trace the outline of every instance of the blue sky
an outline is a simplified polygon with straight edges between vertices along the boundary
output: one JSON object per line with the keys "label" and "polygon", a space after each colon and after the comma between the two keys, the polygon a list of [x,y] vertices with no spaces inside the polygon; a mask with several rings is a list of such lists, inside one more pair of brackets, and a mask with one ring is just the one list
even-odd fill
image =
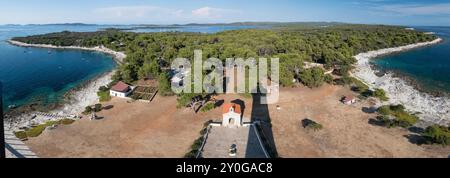
{"label": "blue sky", "polygon": [[30,0],[8,1],[0,1],[0,24],[19,24],[68,23],[78,22],[87,23],[110,24],[157,24],[212,23],[254,21],[280,21],[284,22],[301,21],[330,21],[355,23],[411,25],[431,25],[450,26],[450,0],[444,0],[327,0],[125,0],[66,0]]}

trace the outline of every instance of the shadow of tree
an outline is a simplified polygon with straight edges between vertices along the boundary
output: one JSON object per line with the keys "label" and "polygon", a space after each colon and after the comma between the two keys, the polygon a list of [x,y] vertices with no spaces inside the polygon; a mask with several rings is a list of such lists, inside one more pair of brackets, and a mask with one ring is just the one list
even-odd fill
{"label": "shadow of tree", "polygon": [[364,113],[372,114],[373,113],[377,112],[377,108],[375,107],[363,107],[362,110]]}
{"label": "shadow of tree", "polygon": [[105,110],[109,110],[113,108],[115,106],[111,105],[106,105],[108,106],[104,106],[103,109]]}
{"label": "shadow of tree", "polygon": [[224,103],[225,102],[222,98],[222,100],[220,100],[214,103],[214,105],[217,109],[217,107],[221,107]]}
{"label": "shadow of tree", "polygon": [[423,137],[419,135],[415,134],[407,134],[409,135],[404,135],[404,137],[408,139],[409,142],[417,145],[421,145],[426,144],[426,139]]}
{"label": "shadow of tree", "polygon": [[382,121],[378,119],[370,118],[372,119],[369,119],[368,123],[371,125],[383,127],[385,126],[385,123]]}
{"label": "shadow of tree", "polygon": [[420,127],[414,126],[411,127],[409,127],[408,130],[409,131],[416,134],[421,134],[426,130]]}

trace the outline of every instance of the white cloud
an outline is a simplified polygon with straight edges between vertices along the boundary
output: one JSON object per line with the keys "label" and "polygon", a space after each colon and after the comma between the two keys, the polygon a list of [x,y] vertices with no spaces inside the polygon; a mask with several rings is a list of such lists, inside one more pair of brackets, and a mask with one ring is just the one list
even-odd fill
{"label": "white cloud", "polygon": [[379,10],[386,12],[395,13],[399,15],[450,15],[450,3],[442,3],[444,4],[439,4],[423,5],[419,4],[401,5],[400,4],[396,5],[385,5],[377,7],[375,8]]}
{"label": "white cloud", "polygon": [[217,8],[207,7],[201,7],[203,8],[196,9],[192,11],[192,16],[198,18],[221,18],[225,16],[232,15],[237,15],[235,14],[241,13],[240,12],[236,10],[226,9]]}

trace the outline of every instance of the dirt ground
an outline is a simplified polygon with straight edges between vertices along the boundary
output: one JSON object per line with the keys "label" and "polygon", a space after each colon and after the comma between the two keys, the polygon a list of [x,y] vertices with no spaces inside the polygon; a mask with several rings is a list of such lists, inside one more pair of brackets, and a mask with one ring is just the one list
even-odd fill
{"label": "dirt ground", "polygon": [[[349,89],[337,86],[326,85],[320,88],[312,90],[304,87],[296,88],[282,89],[280,95],[280,111],[273,105],[269,105],[269,111],[272,122],[272,128],[275,145],[280,157],[447,157],[450,153],[450,147],[434,146],[420,146],[410,143],[406,137],[410,132],[400,129],[389,129],[369,124],[369,119],[374,118],[374,114],[367,114],[362,111],[362,106],[369,106],[369,103],[358,103],[353,106],[343,105],[338,100],[344,95],[352,94]],[[130,103],[125,100],[116,98],[104,105],[113,105],[112,109],[101,111],[98,115],[104,119],[93,121],[86,118],[67,126],[61,126],[54,130],[46,131],[39,137],[31,139],[25,143],[40,157],[182,157],[189,149],[194,140],[200,136],[199,132],[206,121],[211,120],[220,121],[222,116],[221,109],[217,108],[207,113],[195,113],[188,109],[176,109],[176,98],[157,96],[152,103],[134,102]],[[227,102],[239,98],[245,102],[244,118],[250,118],[252,114],[252,99],[230,94],[217,97]],[[305,130],[301,125],[301,120],[306,118],[313,120],[323,125],[323,129],[316,132]]]}
{"label": "dirt ground", "polygon": [[[220,107],[207,113],[200,112],[196,114],[191,109],[176,109],[176,97],[166,97],[156,96],[154,100],[150,103],[138,102],[128,102],[124,99],[114,98],[109,102],[101,103],[105,106],[113,105],[111,109],[102,111],[96,114],[103,119],[92,121],[86,117],[70,125],[64,126],[59,126],[57,129],[44,131],[39,137],[29,139],[26,143],[39,157],[171,157],[183,157],[188,151],[194,140],[198,138],[204,123],[209,120],[220,121],[222,115]],[[230,102],[235,98],[240,97],[237,95],[225,95],[217,98]]]}
{"label": "dirt ground", "polygon": [[[405,136],[411,133],[403,129],[389,129],[369,124],[369,119],[375,118],[376,114],[368,114],[362,111],[362,108],[372,106],[368,101],[359,102],[351,106],[345,105],[339,102],[342,96],[351,95],[356,96],[348,89],[337,86],[325,85],[319,89],[295,88],[282,90],[280,94],[280,102],[281,110],[271,107],[269,108],[273,126],[273,134],[277,150],[280,157],[389,157],[442,157],[446,158],[450,153],[450,147],[434,146],[419,146],[410,142]],[[300,121],[307,118],[313,120],[323,125],[323,129],[315,132],[311,130],[304,129]]]}

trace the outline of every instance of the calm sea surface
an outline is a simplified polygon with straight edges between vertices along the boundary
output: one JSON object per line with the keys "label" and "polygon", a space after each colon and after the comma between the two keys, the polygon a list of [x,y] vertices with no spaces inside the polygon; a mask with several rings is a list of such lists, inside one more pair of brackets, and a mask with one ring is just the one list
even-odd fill
{"label": "calm sea surface", "polygon": [[382,69],[397,72],[413,80],[423,89],[433,92],[439,92],[450,93],[450,27],[415,27],[419,30],[434,32],[440,37],[444,39],[444,42],[439,44],[404,52],[382,57],[372,61],[376,66]]}
{"label": "calm sea surface", "polygon": [[[65,30],[81,32],[95,31],[106,28],[128,28],[133,26],[88,25],[0,25],[0,80],[3,84],[3,98],[4,102],[3,107],[5,109],[12,105],[20,106],[34,102],[45,105],[54,103],[59,101],[66,92],[80,85],[84,82],[108,71],[111,71],[116,65],[111,56],[106,55],[96,52],[76,50],[64,50],[33,48],[18,47],[9,44],[5,41],[13,37],[33,35],[64,31]],[[133,30],[136,32],[150,32],[173,31],[212,33],[228,30],[232,30],[246,28],[256,28],[251,26],[185,26],[176,29],[154,28]]]}

